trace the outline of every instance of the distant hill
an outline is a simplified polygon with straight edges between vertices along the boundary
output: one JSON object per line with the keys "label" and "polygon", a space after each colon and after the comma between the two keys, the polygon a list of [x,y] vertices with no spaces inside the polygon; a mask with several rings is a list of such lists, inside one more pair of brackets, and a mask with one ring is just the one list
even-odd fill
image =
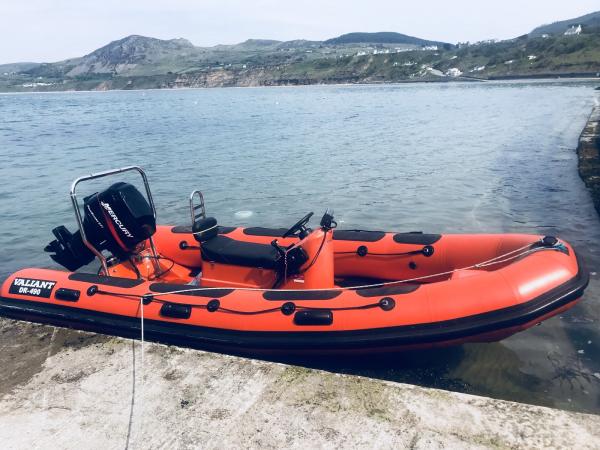
{"label": "distant hill", "polygon": [[[133,35],[112,42],[86,55],[52,63],[23,63],[0,65],[0,91],[13,92],[201,87],[293,85],[340,83],[373,83],[496,79],[501,78],[562,77],[600,77],[600,27],[593,26],[600,18],[600,12],[538,28],[531,34],[503,41],[486,41],[453,45],[392,32],[370,33],[350,33],[324,41],[295,40],[291,41],[252,39],[236,44],[199,47],[184,39],[162,39]],[[581,34],[565,36],[563,32],[575,23],[584,26]]]}
{"label": "distant hill", "polygon": [[443,45],[446,43],[436,41],[432,41],[423,39],[394,32],[377,32],[373,33],[357,32],[346,34],[324,41],[324,44],[331,45],[360,44],[358,43],[385,44],[405,44],[418,46]]}
{"label": "distant hill", "polygon": [[137,35],[131,35],[119,40],[113,41],[102,47],[83,57],[83,59],[92,59],[96,61],[107,63],[126,63],[134,61],[138,58],[143,58],[153,54],[172,51],[191,50],[195,48],[191,42],[183,38],[164,40]]}
{"label": "distant hill", "polygon": [[560,21],[547,25],[543,25],[534,29],[529,35],[533,37],[538,37],[547,34],[549,35],[562,34],[573,26],[581,25],[583,27],[600,27],[600,10],[586,15],[571,19]]}
{"label": "distant hill", "polygon": [[28,62],[22,62],[19,63],[0,64],[0,73],[8,73],[21,72],[36,67],[40,65],[40,63]]}
{"label": "distant hill", "polygon": [[237,47],[242,48],[259,49],[261,48],[272,47],[282,43],[282,41],[275,40],[259,39],[249,39],[239,44],[236,44]]}
{"label": "distant hill", "polygon": [[165,40],[137,35],[132,35],[112,42],[84,56],[53,63],[11,65],[11,72],[20,72],[29,77],[55,83],[57,80],[101,78],[105,80],[115,76],[153,76],[210,70],[220,67],[269,66],[294,62],[314,60],[324,56],[337,56],[358,52],[360,48],[372,46],[401,46],[405,49],[409,49],[442,44],[397,33],[351,33],[325,42],[303,40],[283,41],[260,39],[249,39],[241,43],[230,45],[218,45],[211,47],[196,47],[190,41],[181,38]]}
{"label": "distant hill", "polygon": [[80,58],[65,61],[64,64],[74,66],[65,74],[70,77],[88,73],[119,73],[139,64],[146,64],[153,61],[157,61],[171,55],[178,55],[182,56],[188,53],[195,53],[196,49],[191,42],[183,38],[167,40],[158,39],[136,35],[133,35],[114,41]]}

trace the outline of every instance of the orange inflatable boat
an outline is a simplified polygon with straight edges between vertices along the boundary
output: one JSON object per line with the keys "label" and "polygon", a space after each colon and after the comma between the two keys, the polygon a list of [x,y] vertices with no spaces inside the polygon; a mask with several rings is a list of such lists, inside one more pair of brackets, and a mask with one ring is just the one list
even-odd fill
{"label": "orange inflatable boat", "polygon": [[[63,225],[52,230],[56,238],[44,249],[68,271],[30,268],[16,272],[3,283],[0,293],[0,315],[138,338],[142,329],[146,338],[188,346],[246,352],[317,352],[322,353],[387,351],[499,340],[536,324],[573,306],[581,298],[589,278],[571,245],[555,237],[519,234],[449,235],[337,229],[332,212],[326,212],[315,228],[310,228],[311,212],[289,228],[231,227],[219,225],[215,219],[206,216],[202,194],[195,190],[190,197],[190,225],[157,227],[155,209],[145,172],[137,166],[81,177],[72,184],[71,195],[79,231],[71,233]],[[142,176],[147,196],[128,183],[117,183],[78,202],[76,188],[80,182],[134,170]],[[78,270],[98,258],[101,267],[94,274]]]}

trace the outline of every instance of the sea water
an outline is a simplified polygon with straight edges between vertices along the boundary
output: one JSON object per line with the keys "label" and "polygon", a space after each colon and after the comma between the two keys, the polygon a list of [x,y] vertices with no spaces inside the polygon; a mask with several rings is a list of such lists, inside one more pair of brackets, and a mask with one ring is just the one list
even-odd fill
{"label": "sea water", "polygon": [[[598,281],[600,224],[589,195],[577,173],[576,142],[595,101],[592,85],[584,82],[492,82],[484,83],[414,84],[398,85],[101,92],[0,95],[0,279],[22,266],[56,267],[43,251],[54,226],[65,224],[74,230],[74,217],[68,193],[74,177],[126,165],[141,165],[148,173],[160,223],[189,224],[188,195],[194,189],[203,190],[208,212],[224,225],[289,227],[310,210],[318,217],[330,206],[342,228],[452,233],[515,232],[559,235],[575,246],[593,275],[583,301],[571,310],[501,342],[383,357],[338,360],[306,358],[292,362],[334,371],[357,374],[582,411],[600,412],[600,285]],[[82,186],[81,197],[107,186],[107,179]],[[135,182],[131,174],[117,178]]]}

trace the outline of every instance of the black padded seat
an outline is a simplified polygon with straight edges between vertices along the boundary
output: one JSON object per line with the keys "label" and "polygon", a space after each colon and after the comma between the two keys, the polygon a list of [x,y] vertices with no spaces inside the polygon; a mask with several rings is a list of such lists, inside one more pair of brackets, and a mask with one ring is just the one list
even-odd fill
{"label": "black padded seat", "polygon": [[285,228],[276,228],[254,227],[250,227],[248,228],[244,228],[243,233],[246,235],[257,236],[280,237],[288,230]]}
{"label": "black padded seat", "polygon": [[278,260],[280,256],[276,249],[272,245],[238,241],[222,235],[219,235],[201,244],[202,256],[204,260],[218,263],[243,266],[252,267],[257,267],[275,270],[278,265]]}
{"label": "black padded seat", "polygon": [[396,233],[393,238],[396,243],[405,244],[430,245],[436,243],[442,236],[439,234],[425,234],[421,232],[410,232],[408,233]]}
{"label": "black padded seat", "polygon": [[350,241],[367,242],[376,242],[384,238],[386,233],[382,231],[353,230],[334,230],[333,235],[334,240]]}
{"label": "black padded seat", "polygon": [[[171,232],[177,234],[189,234],[193,233],[192,226],[188,225],[178,225],[180,226],[175,226],[171,228]],[[226,234],[230,233],[236,229],[236,227],[235,227],[218,226],[218,234]]]}

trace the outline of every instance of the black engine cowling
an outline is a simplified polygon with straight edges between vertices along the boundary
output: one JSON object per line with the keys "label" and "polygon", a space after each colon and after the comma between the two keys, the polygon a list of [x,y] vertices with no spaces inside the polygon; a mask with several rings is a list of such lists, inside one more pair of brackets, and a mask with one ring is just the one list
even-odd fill
{"label": "black engine cowling", "polygon": [[[114,184],[102,192],[93,194],[84,199],[84,208],[83,225],[87,239],[98,251],[107,250],[121,260],[126,258],[133,253],[138,244],[146,240],[153,235],[156,229],[156,224],[152,209],[143,195],[131,184],[120,182]],[[68,231],[63,225],[52,230],[56,239],[46,246],[45,251],[51,253],[51,258],[69,270],[73,271],[89,263],[94,259],[94,255],[83,242],[79,231],[73,234]]]}

